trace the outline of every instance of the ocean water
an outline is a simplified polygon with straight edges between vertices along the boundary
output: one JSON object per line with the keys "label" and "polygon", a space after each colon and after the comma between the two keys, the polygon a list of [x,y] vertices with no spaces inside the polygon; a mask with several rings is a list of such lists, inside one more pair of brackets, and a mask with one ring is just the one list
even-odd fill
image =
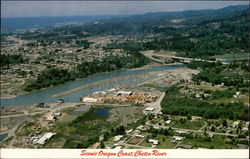
{"label": "ocean water", "polygon": [[21,33],[30,30],[42,29],[43,28],[57,26],[71,24],[81,24],[92,21],[104,19],[109,18],[115,17],[113,16],[108,16],[102,15],[104,16],[66,16],[46,17],[27,17],[1,18],[1,33]]}

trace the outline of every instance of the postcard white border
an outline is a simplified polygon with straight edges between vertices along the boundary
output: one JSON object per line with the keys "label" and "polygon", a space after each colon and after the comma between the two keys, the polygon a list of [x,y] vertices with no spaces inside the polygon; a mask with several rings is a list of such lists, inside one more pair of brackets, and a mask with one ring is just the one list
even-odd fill
{"label": "postcard white border", "polygon": [[[182,149],[1,149],[1,159],[40,159],[54,159],[58,158],[63,159],[70,158],[68,159],[101,158],[107,158],[111,159],[120,158],[124,159],[125,158],[153,158],[175,159],[179,158],[196,159],[200,158],[213,159],[221,159],[219,158],[228,159],[245,159],[249,158],[249,153],[248,149],[230,149],[224,150],[215,149],[217,150],[205,149],[188,150]],[[156,156],[152,154],[152,153],[155,150],[162,154],[161,156]],[[82,152],[92,153],[92,155],[82,155]],[[132,154],[132,156],[121,155],[121,152],[128,154]],[[151,153],[150,156],[146,155],[144,157],[142,153],[147,154]],[[107,156],[108,153],[112,153],[114,155]],[[103,153],[103,156],[99,154]],[[135,156],[136,152],[138,156]],[[139,155],[140,153],[141,151],[141,155]]]}

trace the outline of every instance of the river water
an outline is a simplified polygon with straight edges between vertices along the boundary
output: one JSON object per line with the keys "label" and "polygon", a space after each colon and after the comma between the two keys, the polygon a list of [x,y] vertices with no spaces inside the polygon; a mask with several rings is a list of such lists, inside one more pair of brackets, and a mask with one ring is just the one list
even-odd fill
{"label": "river water", "polygon": [[[173,66],[160,66],[142,69],[136,70],[124,70],[106,73],[103,73],[92,75],[82,79],[68,82],[64,84],[37,91],[29,93],[19,96],[15,98],[7,99],[1,99],[1,106],[13,106],[33,104],[45,102],[55,102],[59,99],[62,99],[67,102],[79,102],[81,96],[86,96],[96,91],[101,91],[109,89],[114,87],[118,85],[120,85],[127,88],[131,88],[143,82],[145,82],[145,78],[142,77],[144,76],[130,76],[127,75],[131,75],[143,73],[159,71],[176,69],[185,67],[185,65],[175,65]],[[66,95],[56,98],[50,97],[55,94],[56,94],[76,88],[82,86],[87,85],[92,83],[117,77],[121,77],[120,76],[128,76],[128,77],[128,78],[114,81],[106,83],[102,83],[92,88],[89,88],[82,90]]]}

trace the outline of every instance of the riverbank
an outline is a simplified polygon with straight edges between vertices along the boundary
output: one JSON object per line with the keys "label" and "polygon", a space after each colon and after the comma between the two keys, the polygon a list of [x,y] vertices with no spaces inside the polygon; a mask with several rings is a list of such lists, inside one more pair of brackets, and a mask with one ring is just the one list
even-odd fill
{"label": "riverbank", "polygon": [[[153,77],[149,78],[147,73],[151,73],[160,71],[173,70],[177,70],[185,67],[185,65],[163,65],[165,66],[150,67],[145,69],[135,70],[124,70],[112,72],[103,73],[92,75],[82,79],[71,81],[61,85],[51,87],[22,95],[15,98],[9,99],[1,99],[1,106],[25,105],[32,104],[54,102],[58,100],[58,98],[52,98],[59,95],[63,95],[61,98],[68,102],[79,102],[81,96],[87,96],[92,93],[97,91],[101,91],[116,87],[123,89],[136,87],[139,84],[147,81],[152,79]],[[66,95],[64,95],[66,91]]]}
{"label": "riverbank", "polygon": [[[5,91],[1,93],[1,97],[0,98],[1,100],[8,99],[13,99],[18,97],[24,95],[31,93],[35,93],[39,91],[41,91],[54,87],[54,86],[43,88],[39,90],[34,90],[30,92],[27,92],[23,91],[21,87],[26,83],[23,81],[21,86],[20,84],[18,88],[16,86],[14,87],[18,89],[20,89],[15,91],[15,94],[11,94],[7,93],[10,91]],[[121,71],[137,71],[151,68],[155,67],[168,66],[175,66],[184,65],[181,63],[173,63],[169,64],[163,64],[165,65],[159,64],[152,64],[143,66],[138,68],[123,70]],[[70,94],[70,92],[74,93],[75,92],[84,89],[94,86],[98,84],[99,84],[103,83],[101,82],[92,85],[92,84],[88,87],[83,86],[82,88],[77,88],[74,90],[70,90],[65,93],[66,92],[64,92],[57,94],[51,96],[54,98],[59,97],[65,95]],[[113,73],[111,72],[107,72],[103,73],[97,73],[93,75],[101,75],[107,73]],[[77,81],[82,80],[87,78],[88,77],[80,79],[72,80],[75,81]],[[68,83],[67,81],[66,83],[58,85],[57,86],[63,85]],[[123,78],[117,78],[118,80]],[[115,72],[117,72],[116,71],[112,71]],[[73,82],[72,81],[68,81],[71,82]],[[118,71],[120,70],[116,70]],[[91,76],[93,76],[92,74]],[[105,82],[104,80],[103,82]]]}
{"label": "riverbank", "polygon": [[[88,85],[83,86],[67,91],[57,94],[56,94],[51,97],[55,98],[63,96],[80,91],[86,89],[90,88],[103,84],[108,84],[110,81],[111,83],[115,81],[124,79],[134,77],[144,76],[148,75],[150,76],[159,74],[159,72],[164,72],[162,71],[156,71],[154,72],[142,73],[129,75],[117,77],[109,79],[96,82],[92,83]],[[168,70],[169,75],[171,75],[171,74],[175,76],[175,75],[182,74],[182,76],[181,78],[186,80],[190,80],[191,76],[190,73],[186,74],[188,73],[186,72],[190,72],[190,69],[184,68],[179,68],[177,72],[177,70]],[[195,72],[197,71],[193,72],[191,73],[197,73]],[[143,82],[143,83],[147,83],[148,81],[147,82]],[[138,84],[141,85],[142,83]],[[157,78],[156,81],[158,80]],[[160,78],[159,80],[161,80]]]}

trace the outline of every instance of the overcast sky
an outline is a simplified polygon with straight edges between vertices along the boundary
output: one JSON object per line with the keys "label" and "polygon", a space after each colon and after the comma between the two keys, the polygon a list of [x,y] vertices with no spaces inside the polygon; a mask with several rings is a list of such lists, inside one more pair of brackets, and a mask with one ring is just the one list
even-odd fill
{"label": "overcast sky", "polygon": [[70,16],[93,15],[122,15],[139,14],[149,12],[155,12],[178,11],[184,10],[207,9],[213,9],[222,8],[230,5],[234,5],[249,4],[249,1],[105,1],[70,1],[52,1],[54,2],[44,1],[2,1],[1,12],[1,17],[25,17],[48,16]]}

